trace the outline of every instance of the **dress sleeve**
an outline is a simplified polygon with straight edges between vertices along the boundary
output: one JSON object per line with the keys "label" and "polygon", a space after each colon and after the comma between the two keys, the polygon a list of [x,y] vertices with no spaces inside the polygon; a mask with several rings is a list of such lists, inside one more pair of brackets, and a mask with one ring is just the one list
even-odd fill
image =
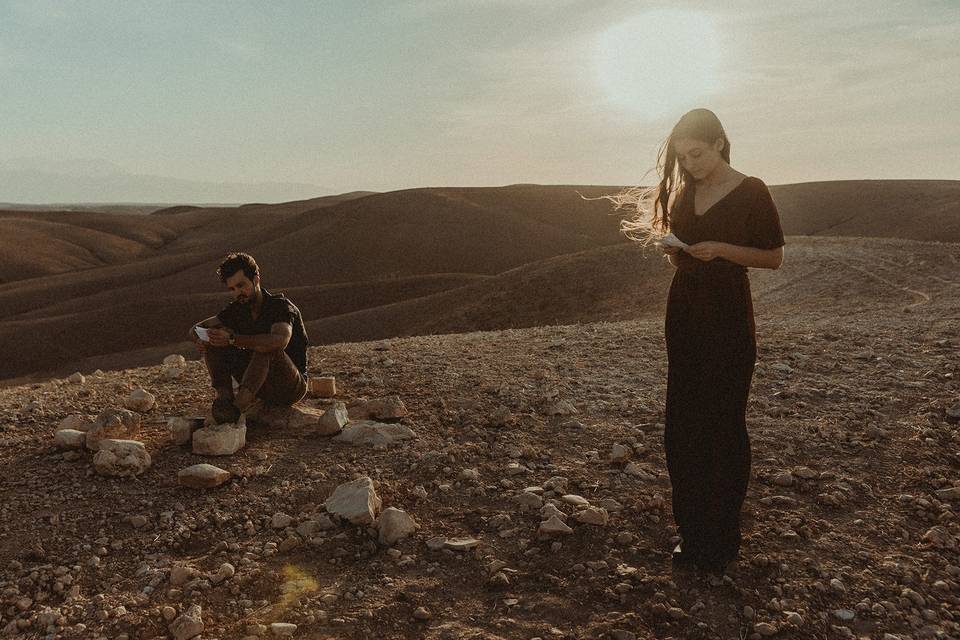
{"label": "dress sleeve", "polygon": [[778,211],[767,186],[761,181],[758,188],[758,196],[754,209],[749,217],[750,223],[750,238],[751,246],[761,249],[772,249],[784,246],[785,242],[780,222]]}

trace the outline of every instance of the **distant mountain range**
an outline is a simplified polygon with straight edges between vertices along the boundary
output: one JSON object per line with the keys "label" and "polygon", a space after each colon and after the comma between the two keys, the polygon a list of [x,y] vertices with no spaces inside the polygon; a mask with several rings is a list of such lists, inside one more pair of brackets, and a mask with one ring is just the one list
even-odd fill
{"label": "distant mountain range", "polygon": [[[219,207],[174,206],[141,216],[85,211],[0,211],[0,343],[5,344],[0,380],[153,363],[173,351],[193,352],[183,341],[189,324],[215,313],[230,299],[214,273],[228,251],[249,250],[261,263],[266,288],[286,291],[301,309],[313,344],[660,316],[672,269],[654,252],[625,241],[618,229],[619,216],[604,199],[584,199],[617,192],[618,187],[515,185],[485,188],[423,188],[380,193],[357,192],[282,203]],[[851,314],[857,294],[868,294],[859,305],[867,310],[878,303],[907,304],[926,298],[952,299],[960,250],[960,181],[887,180],[809,183],[771,186],[788,240],[784,267],[776,273],[757,270],[753,277],[758,298],[789,308],[819,309],[831,314]]]}
{"label": "distant mountain range", "polygon": [[60,203],[220,203],[279,202],[316,197],[334,191],[319,185],[294,182],[272,182],[252,183],[199,181],[152,175],[133,174],[105,161],[52,161],[44,159],[25,158],[0,161],[0,203],[33,204]]}

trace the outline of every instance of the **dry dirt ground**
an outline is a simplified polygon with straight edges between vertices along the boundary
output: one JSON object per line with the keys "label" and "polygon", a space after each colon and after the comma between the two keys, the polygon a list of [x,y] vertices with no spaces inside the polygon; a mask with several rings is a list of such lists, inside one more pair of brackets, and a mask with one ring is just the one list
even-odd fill
{"label": "dry dirt ground", "polygon": [[[411,412],[404,420],[418,438],[379,450],[336,444],[307,430],[251,430],[246,447],[230,458],[203,459],[170,442],[164,419],[204,412],[210,402],[200,362],[191,362],[182,380],[166,381],[158,366],[91,376],[81,385],[58,380],[0,390],[0,625],[8,636],[28,638],[167,638],[168,616],[201,604],[205,638],[271,637],[270,623],[294,623],[296,638],[760,638],[960,638],[957,500],[938,499],[936,491],[960,486],[957,426],[944,413],[960,399],[953,286],[944,282],[939,294],[920,301],[893,286],[839,318],[830,305],[780,315],[772,304],[757,306],[759,356],[748,416],[754,466],[742,520],[744,539],[739,561],[722,580],[670,565],[674,523],[662,444],[662,404],[666,368],[661,319],[563,326],[325,346],[311,350],[311,373],[336,376],[342,401],[398,394]],[[144,436],[154,465],[134,480],[94,475],[89,452],[71,462],[53,447],[52,433],[64,416],[115,406],[136,386],[157,394],[157,406],[144,416]],[[344,523],[301,537],[295,528],[318,517],[334,487],[359,475],[371,476],[384,505],[408,511],[421,529],[391,549],[378,545],[373,530]],[[529,486],[548,486],[543,497],[570,513],[560,494],[576,494],[610,509],[606,527],[569,521],[574,533],[554,538],[539,538],[540,513],[521,509],[516,498]],[[201,490],[177,486],[177,470],[204,460],[228,469],[235,477],[220,488]],[[435,536],[477,538],[480,546],[465,552],[431,549],[424,543]],[[615,443],[631,449],[634,475],[609,459]],[[200,572],[187,584],[171,585],[170,571],[179,564]],[[217,585],[209,579],[226,562],[236,574]],[[558,400],[573,403],[576,415],[550,415]],[[277,512],[293,517],[286,529],[271,526]],[[413,617],[422,606],[429,619]]]}

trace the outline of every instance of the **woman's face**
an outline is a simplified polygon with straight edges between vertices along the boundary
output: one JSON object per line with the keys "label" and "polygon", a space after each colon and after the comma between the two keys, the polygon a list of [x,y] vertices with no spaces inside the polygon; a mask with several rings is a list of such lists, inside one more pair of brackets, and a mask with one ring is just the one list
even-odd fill
{"label": "woman's face", "polygon": [[682,168],[691,174],[695,180],[699,181],[712,174],[721,164],[725,162],[721,154],[723,147],[723,139],[719,138],[712,144],[694,139],[683,138],[672,141],[677,160]]}

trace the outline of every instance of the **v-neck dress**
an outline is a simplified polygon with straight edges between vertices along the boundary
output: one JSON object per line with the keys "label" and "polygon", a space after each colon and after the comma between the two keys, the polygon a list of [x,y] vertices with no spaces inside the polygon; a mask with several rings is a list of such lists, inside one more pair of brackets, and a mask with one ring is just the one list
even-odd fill
{"label": "v-neck dress", "polygon": [[[750,442],[746,427],[746,408],[756,357],[755,323],[747,268],[719,257],[705,262],[680,251],[678,265],[669,289],[665,322],[668,369],[664,446],[672,488],[672,511],[681,537],[684,554],[711,565],[725,563],[737,557],[741,542],[740,512],[747,488],[751,465]],[[778,212],[766,185],[758,178],[748,177],[700,216],[694,212],[694,189],[689,189],[671,213],[670,230],[687,244],[715,241],[768,250],[785,245]]]}

